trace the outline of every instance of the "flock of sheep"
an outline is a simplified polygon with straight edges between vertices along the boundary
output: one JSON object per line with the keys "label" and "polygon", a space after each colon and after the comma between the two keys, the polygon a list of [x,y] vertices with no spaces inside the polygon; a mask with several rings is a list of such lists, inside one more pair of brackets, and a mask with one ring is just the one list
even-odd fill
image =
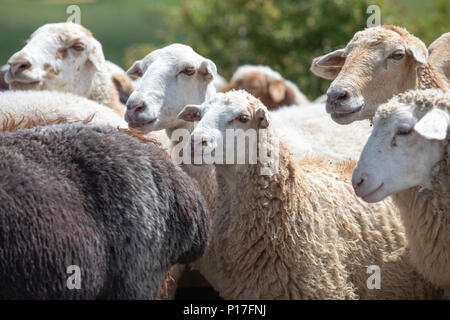
{"label": "flock of sheep", "polygon": [[[191,270],[198,271],[223,299],[440,299],[450,298],[450,164],[449,155],[450,95],[450,32],[441,36],[427,49],[423,42],[398,26],[377,26],[357,32],[346,47],[312,60],[311,70],[314,75],[333,81],[325,95],[310,103],[297,86],[268,67],[247,65],[238,69],[228,83],[217,74],[216,64],[185,45],[175,44],[153,51],[126,71],[104,59],[101,45],[85,27],[71,23],[46,24],[34,32],[23,49],[12,55],[0,75],[0,142],[0,299],[173,299],[181,278],[196,286]],[[268,163],[175,163],[174,154],[188,152],[190,160],[217,149],[229,129],[266,133],[257,143],[257,148],[276,155],[276,172],[261,174]],[[67,288],[67,266],[81,267],[81,289],[71,290]],[[378,266],[381,278],[380,288],[368,287],[368,266]],[[190,136],[181,150],[175,132],[186,129]]]}

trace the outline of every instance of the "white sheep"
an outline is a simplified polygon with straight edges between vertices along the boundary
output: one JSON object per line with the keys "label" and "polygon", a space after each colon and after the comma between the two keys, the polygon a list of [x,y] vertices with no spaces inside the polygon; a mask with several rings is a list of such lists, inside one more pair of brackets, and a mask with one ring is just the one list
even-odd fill
{"label": "white sheep", "polygon": [[[212,82],[217,72],[215,64],[210,60],[199,55],[189,46],[178,44],[173,44],[153,51],[143,59],[135,62],[127,72],[133,76],[141,77],[141,81],[127,101],[127,111],[125,115],[125,119],[131,127],[147,132],[164,129],[170,139],[174,130],[183,128],[191,132],[194,124],[177,119],[177,115],[185,105],[193,103],[201,103],[214,95],[216,91]],[[212,167],[202,168],[187,164],[182,166],[191,176],[198,180],[201,189],[210,208],[210,213],[215,208],[215,175]]]}
{"label": "white sheep", "polygon": [[424,43],[403,28],[390,25],[385,25],[365,29],[356,33],[346,47],[316,58],[312,61],[311,70],[315,75],[327,79],[333,80],[327,92],[328,97],[326,108],[333,120],[340,124],[346,124],[363,119],[369,119],[373,117],[379,105],[386,102],[394,95],[411,89],[439,88],[443,90],[448,90],[448,85],[443,77],[428,60],[428,51]]}
{"label": "white sheep", "polygon": [[233,75],[229,83],[219,91],[226,92],[235,89],[243,89],[260,99],[269,109],[276,109],[283,106],[294,105],[301,105],[309,102],[305,95],[303,94],[295,84],[290,81],[285,79],[277,72],[267,66],[259,65],[243,65],[238,68]]}
{"label": "white sheep", "polygon": [[[192,103],[201,103],[214,95],[216,91],[213,82],[217,72],[215,64],[210,60],[199,55],[189,46],[178,44],[173,44],[160,49],[153,51],[144,58],[135,62],[127,72],[132,76],[140,77],[140,82],[136,85],[136,89],[130,96],[127,102],[127,110],[125,118],[131,128],[135,128],[147,132],[165,129],[168,138],[172,138],[172,133],[178,129],[183,129],[190,133],[193,129],[193,124],[177,119],[177,115],[185,105]],[[191,176],[197,180],[207,203],[210,214],[214,215],[216,192],[216,185],[214,168],[212,166],[200,167],[189,164],[181,164],[182,168]],[[172,270],[172,275],[176,284],[185,270],[183,266],[176,266]],[[178,140],[172,142],[169,148],[172,155]],[[173,296],[175,292],[168,292],[169,297]]]}
{"label": "white sheep", "polygon": [[24,48],[12,55],[8,62],[10,67],[4,78],[12,90],[54,90],[73,93],[90,99],[108,106],[123,115],[124,107],[120,100],[104,57],[101,44],[96,40],[88,30],[78,24],[69,22],[63,23],[47,24],[37,29],[31,36]]}
{"label": "white sheep", "polygon": [[[11,90],[9,91],[0,92],[0,123],[10,117],[19,122],[24,117],[29,118],[36,114],[36,118],[44,117],[50,121],[60,118],[64,118],[70,121],[83,121],[89,119],[92,124],[104,125],[116,128],[129,128],[124,119],[110,108],[80,96],[68,93],[42,90],[42,91],[29,90],[25,91],[17,91]],[[159,141],[163,147],[167,150],[170,144],[164,132],[156,131],[149,135]]]}
{"label": "white sheep", "polygon": [[362,153],[358,164],[353,174],[353,184],[357,195],[369,203],[379,201],[391,194],[398,205],[404,222],[411,253],[411,261],[414,267],[430,281],[446,290],[446,295],[450,296],[450,164],[449,157],[450,93],[445,94],[439,90],[416,90],[397,95],[379,108],[376,114],[373,131]]}
{"label": "white sheep", "polygon": [[331,161],[336,161],[350,159],[357,160],[370,134],[371,130],[369,121],[358,121],[345,126],[340,125],[334,122],[326,112],[324,103],[309,103],[298,106],[290,106],[284,107],[271,111],[274,125],[277,129],[279,136],[287,145],[297,159],[302,159],[306,157],[319,157]]}
{"label": "white sheep", "polygon": [[[211,150],[218,152],[217,146],[228,144],[226,130],[234,132],[238,129],[253,131],[258,141],[252,141],[249,146],[256,145],[259,153],[257,163],[232,164],[221,158],[215,163],[218,185],[218,195],[210,243],[199,264],[202,272],[224,299],[368,299],[423,298],[438,295],[408,263],[404,230],[396,208],[388,201],[376,204],[368,204],[355,197],[350,181],[352,163],[331,166],[319,160],[307,159],[299,162],[291,156],[289,149],[278,139],[271,115],[265,106],[258,100],[244,91],[234,91],[226,93],[220,93],[200,106],[188,105],[178,116],[187,121],[199,121],[191,135],[194,157],[210,155]],[[368,267],[374,265],[381,270],[381,289],[372,290],[368,286]],[[231,154],[243,151],[232,147]]]}

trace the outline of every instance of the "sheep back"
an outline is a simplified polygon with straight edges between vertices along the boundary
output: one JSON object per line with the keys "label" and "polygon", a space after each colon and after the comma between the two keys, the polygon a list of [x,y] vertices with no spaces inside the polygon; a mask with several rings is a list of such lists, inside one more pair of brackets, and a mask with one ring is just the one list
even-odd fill
{"label": "sheep back", "polygon": [[[156,297],[169,267],[177,263],[192,261],[200,257],[206,247],[209,223],[205,201],[193,180],[179,168],[173,165],[165,152],[152,143],[146,143],[125,133],[107,127],[64,124],[18,131],[0,133],[0,284],[0,298],[15,299],[143,299]],[[65,280],[70,276],[66,273],[68,265],[78,265],[81,269],[81,290],[68,290]]]}

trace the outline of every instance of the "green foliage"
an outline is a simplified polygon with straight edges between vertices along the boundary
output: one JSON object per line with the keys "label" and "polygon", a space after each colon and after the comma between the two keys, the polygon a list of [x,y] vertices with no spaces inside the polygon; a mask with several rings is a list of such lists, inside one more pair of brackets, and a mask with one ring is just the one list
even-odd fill
{"label": "green foliage", "polygon": [[394,2],[367,0],[310,0],[306,1],[276,0],[191,0],[185,1],[177,19],[171,19],[176,26],[175,30],[184,34],[185,43],[190,45],[201,54],[215,61],[221,74],[229,78],[238,66],[246,63],[269,65],[288,79],[297,83],[303,92],[312,98],[324,93],[330,82],[318,78],[310,73],[309,68],[313,58],[345,45],[352,37],[355,32],[366,27],[366,21],[369,16],[366,12],[367,6],[375,4],[381,7],[381,23],[388,22],[405,27],[422,38],[428,44],[448,29],[448,13],[450,6],[447,0],[430,1],[424,19],[417,18],[424,13],[417,9],[417,4],[404,1]]}
{"label": "green foliage", "polygon": [[21,47],[34,30],[46,23],[66,21],[67,17],[66,9],[69,4],[79,4],[81,9],[81,23],[93,32],[94,36],[102,43],[106,58],[126,68],[152,50],[174,42],[182,42],[190,45],[201,54],[215,61],[221,74],[229,78],[236,68],[243,64],[265,64],[280,72],[285,77],[297,83],[304,93],[313,98],[325,92],[329,82],[316,77],[308,71],[313,58],[345,45],[355,32],[365,27],[367,18],[366,10],[368,5],[375,4],[381,6],[381,22],[403,26],[420,38],[428,45],[443,33],[450,31],[450,0],[444,0],[273,0],[76,0],[0,0],[0,66],[6,63],[8,58]]}

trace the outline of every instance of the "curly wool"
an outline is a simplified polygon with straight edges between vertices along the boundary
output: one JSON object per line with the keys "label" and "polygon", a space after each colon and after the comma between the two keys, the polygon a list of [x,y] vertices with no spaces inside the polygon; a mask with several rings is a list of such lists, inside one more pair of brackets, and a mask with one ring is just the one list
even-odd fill
{"label": "curly wool", "polygon": [[[417,299],[441,297],[441,292],[437,290],[410,266],[404,229],[396,206],[389,200],[373,204],[366,203],[355,196],[350,181],[350,175],[355,162],[331,166],[318,159],[305,159],[299,162],[293,158],[288,148],[281,142],[279,152],[279,165],[277,173],[270,176],[260,174],[262,165],[234,165],[216,166],[218,194],[210,242],[205,254],[200,261],[200,271],[224,299]],[[370,290],[367,286],[367,268],[372,264],[381,268],[381,290]],[[273,126],[268,125],[269,139],[258,143],[267,144],[272,152],[277,149],[267,141],[276,136]],[[260,106],[259,100],[255,105]]]}
{"label": "curly wool", "polygon": [[444,91],[448,91],[448,85],[443,75],[442,75],[436,70],[435,66],[428,62],[426,65],[418,67],[417,72],[418,78],[417,83],[418,81],[417,89],[427,89],[438,88]]}
{"label": "curly wool", "polygon": [[[0,133],[0,213],[0,280],[0,299],[155,299],[169,267],[174,264],[191,262],[201,256],[207,244],[209,224],[206,204],[196,184],[182,170],[171,163],[166,153],[151,142],[145,143],[131,135],[107,127],[64,124]],[[66,268],[70,265],[79,265],[82,271],[82,284],[80,290],[68,290],[66,286]]]}
{"label": "curly wool", "polygon": [[125,107],[121,100],[112,75],[106,70],[96,72],[95,76],[93,80],[92,88],[88,98],[111,108],[116,112],[123,117],[125,113]]}

